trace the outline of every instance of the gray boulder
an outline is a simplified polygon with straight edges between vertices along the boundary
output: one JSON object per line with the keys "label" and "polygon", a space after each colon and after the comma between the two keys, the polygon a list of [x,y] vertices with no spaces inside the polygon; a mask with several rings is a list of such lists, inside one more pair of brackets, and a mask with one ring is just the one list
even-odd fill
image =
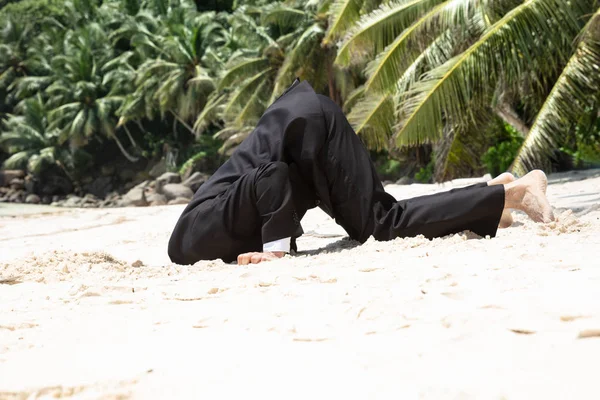
{"label": "gray boulder", "polygon": [[103,176],[96,179],[89,184],[84,186],[85,191],[94,195],[100,198],[105,198],[107,194],[113,190],[112,178],[109,176]]}
{"label": "gray boulder", "polygon": [[406,176],[403,176],[394,183],[397,185],[409,185],[415,182],[410,178]]}
{"label": "gray boulder", "polygon": [[21,170],[0,170],[0,186],[8,186],[10,182],[14,179],[23,179],[25,176],[25,172]]}
{"label": "gray boulder", "polygon": [[84,201],[81,197],[77,196],[69,196],[61,205],[64,207],[81,207]]}
{"label": "gray boulder", "polygon": [[209,178],[210,177],[209,175],[198,172],[194,172],[191,176],[181,183],[184,185],[188,187],[195,193],[201,185],[205,183]]}
{"label": "gray boulder", "polygon": [[151,206],[155,206],[166,205],[168,202],[167,198],[165,195],[153,192],[147,195],[147,200],[150,204]]}
{"label": "gray boulder", "polygon": [[146,181],[129,190],[127,194],[120,200],[119,205],[123,207],[140,206],[147,206],[148,204],[147,200],[145,196],[145,189],[149,182],[150,181]]}
{"label": "gray boulder", "polygon": [[166,166],[166,160],[163,158],[150,169],[149,173],[150,177],[155,178],[155,179],[159,177],[166,172],[167,167]]}
{"label": "gray boulder", "polygon": [[17,190],[23,190],[25,187],[24,183],[24,179],[16,178],[12,180],[9,182],[11,188]]}
{"label": "gray boulder", "polygon": [[171,200],[168,203],[168,205],[187,205],[190,201],[190,199],[183,198],[179,197]]}
{"label": "gray boulder", "polygon": [[25,197],[25,192],[21,191],[13,191],[13,192],[8,195],[7,194],[8,200],[9,202],[16,203],[21,203],[24,201]]}
{"label": "gray boulder", "polygon": [[157,183],[158,184],[162,185],[179,183],[181,182],[181,178],[178,173],[170,172],[166,172],[156,179]]}
{"label": "gray boulder", "polygon": [[131,180],[135,178],[136,174],[135,171],[132,170],[127,168],[124,168],[118,172],[118,175],[121,181],[126,182]]}
{"label": "gray boulder", "polygon": [[[191,189],[186,186],[182,184],[167,184],[161,187],[157,184],[157,192],[166,196],[167,200],[172,200],[178,198],[184,198],[188,200],[192,198],[194,194]],[[159,191],[158,189],[162,189]]]}
{"label": "gray boulder", "polygon": [[40,197],[38,195],[34,194],[30,194],[26,197],[25,201],[26,203],[31,204],[39,204],[41,201]]}

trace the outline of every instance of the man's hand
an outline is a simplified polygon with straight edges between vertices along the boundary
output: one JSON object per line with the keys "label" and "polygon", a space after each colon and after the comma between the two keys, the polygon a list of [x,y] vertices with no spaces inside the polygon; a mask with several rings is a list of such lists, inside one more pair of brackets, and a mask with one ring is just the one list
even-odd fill
{"label": "man's hand", "polygon": [[269,261],[281,258],[287,253],[284,252],[253,252],[249,253],[240,254],[237,259],[238,265],[258,264],[264,261]]}

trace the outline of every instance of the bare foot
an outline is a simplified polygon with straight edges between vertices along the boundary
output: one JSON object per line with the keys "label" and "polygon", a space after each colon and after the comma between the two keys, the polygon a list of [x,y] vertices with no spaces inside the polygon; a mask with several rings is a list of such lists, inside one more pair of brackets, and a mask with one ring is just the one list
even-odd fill
{"label": "bare foot", "polygon": [[[487,182],[489,186],[493,185],[504,184],[502,185],[508,184],[515,181],[515,177],[510,173],[506,172],[491,180]],[[500,219],[498,227],[502,229],[510,227],[513,223],[513,219],[510,210],[507,208],[505,208],[502,213],[501,219]]]}
{"label": "bare foot", "polygon": [[551,222],[554,218],[552,209],[546,197],[547,181],[546,175],[540,170],[533,170],[523,177],[511,183],[505,185],[506,193],[505,208],[514,208],[525,212],[533,221],[546,223]]}
{"label": "bare foot", "polygon": [[252,252],[250,253],[239,254],[237,261],[239,266],[240,265],[257,264],[266,261],[270,261],[281,258],[287,253],[283,252]]}
{"label": "bare foot", "polygon": [[501,174],[495,178],[487,182],[490,187],[491,185],[506,184],[510,183],[516,180],[514,176],[510,173],[506,172]]}

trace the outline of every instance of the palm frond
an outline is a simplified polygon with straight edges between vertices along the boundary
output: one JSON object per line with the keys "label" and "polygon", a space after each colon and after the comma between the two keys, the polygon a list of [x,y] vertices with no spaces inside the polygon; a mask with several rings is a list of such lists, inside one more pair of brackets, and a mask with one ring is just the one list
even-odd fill
{"label": "palm frond", "polygon": [[245,105],[238,114],[234,122],[235,126],[254,125],[256,123],[265,109],[264,98],[265,87],[268,83],[268,79],[263,79],[259,86],[255,89],[253,94],[247,101]]}
{"label": "palm frond", "polygon": [[524,175],[527,171],[540,165],[545,157],[549,155],[560,139],[567,132],[572,121],[576,121],[584,112],[586,107],[591,105],[599,99],[600,89],[600,8],[588,23],[575,52],[565,67],[537,116],[510,170],[519,175]]}
{"label": "palm frond", "polygon": [[371,13],[361,18],[356,27],[349,32],[341,48],[335,61],[337,64],[345,66],[363,59],[365,55],[373,53],[378,54],[406,28],[412,24],[420,15],[444,0],[400,0],[383,4]]}
{"label": "palm frond", "polygon": [[315,23],[307,29],[301,35],[293,46],[291,52],[288,53],[283,64],[279,69],[275,83],[275,86],[272,95],[271,101],[286,87],[297,77],[299,76],[298,71],[302,69],[306,70],[310,65],[316,65],[314,57],[311,56],[315,47],[319,49],[319,53],[324,54],[319,45],[321,39],[323,34],[323,29]]}
{"label": "palm frond", "polygon": [[307,17],[307,12],[293,8],[280,3],[273,3],[272,5],[265,7],[265,8],[261,17],[262,24],[266,25],[271,24],[277,25],[281,27],[285,27],[292,26],[297,23],[297,21]]}
{"label": "palm frond", "polygon": [[359,101],[364,98],[365,94],[365,89],[364,85],[361,85],[348,94],[347,98],[346,98],[344,103],[343,110],[345,113],[349,113],[352,109],[358,102]]}
{"label": "palm frond", "polygon": [[234,110],[238,110],[244,102],[248,100],[256,89],[265,79],[267,79],[272,72],[272,69],[269,68],[257,74],[249,79],[232,95],[224,109],[224,117],[231,117]]}
{"label": "palm frond", "polygon": [[325,37],[324,42],[326,44],[341,37],[360,17],[360,13],[363,2],[363,0],[335,0],[329,9],[329,27]]}
{"label": "palm frond", "polygon": [[229,68],[219,83],[218,90],[222,90],[238,82],[256,74],[257,72],[262,71],[269,65],[268,59],[261,57],[256,58],[245,59],[237,63]]}
{"label": "palm frond", "polygon": [[[407,69],[422,53],[422,46],[432,43],[426,38],[436,39],[437,47],[428,50],[441,50],[441,46],[445,47],[445,52],[450,53],[453,48],[452,44],[462,39],[469,30],[469,23],[477,10],[475,6],[479,0],[449,0],[434,7],[406,29],[381,53],[367,67],[366,74],[369,78],[366,84],[367,90],[388,91],[393,90],[395,84]],[[454,28],[454,36],[446,36],[446,40],[442,40],[438,37],[442,32],[447,31],[450,27]]]}
{"label": "palm frond", "polygon": [[233,152],[242,141],[249,136],[254,129],[254,126],[245,126],[240,128],[234,133],[227,138],[219,150],[219,153],[229,155]]}
{"label": "palm frond", "polygon": [[3,167],[6,169],[26,169],[27,163],[30,157],[37,153],[37,150],[29,150],[25,151],[22,151],[14,154],[7,159],[3,163]]}
{"label": "palm frond", "polygon": [[365,140],[367,147],[377,150],[381,150],[386,148],[391,135],[394,122],[394,111],[395,107],[392,95],[370,95],[361,100],[352,108],[352,112],[348,116],[348,120],[354,128],[356,132]]}
{"label": "palm frond", "polygon": [[[540,46],[532,48],[531,43],[537,43],[542,35],[549,45],[555,40],[563,40],[563,35],[570,33],[574,35],[578,32],[579,24],[577,17],[582,10],[558,0],[528,0],[507,14],[490,28],[481,38],[460,55],[426,74],[423,80],[415,84],[410,90],[406,99],[400,106],[399,119],[395,141],[398,146],[419,144],[439,140],[444,122],[456,125],[465,125],[476,118],[477,104],[485,104],[500,73],[518,76],[518,71],[524,68],[536,57],[547,56],[546,49]],[[562,25],[560,39],[556,39],[557,26]],[[504,61],[499,65],[498,60]]]}
{"label": "palm frond", "polygon": [[427,68],[431,69],[436,68],[448,61],[452,56],[455,46],[461,41],[453,30],[448,30],[437,37],[412,63],[412,64],[405,69],[395,85],[397,102],[399,104],[401,99],[412,85],[417,82],[420,76],[425,72]]}
{"label": "palm frond", "polygon": [[196,137],[200,136],[210,125],[218,120],[220,114],[223,110],[223,106],[226,96],[216,91],[210,95],[206,104],[201,112],[198,116],[195,122],[193,127]]}

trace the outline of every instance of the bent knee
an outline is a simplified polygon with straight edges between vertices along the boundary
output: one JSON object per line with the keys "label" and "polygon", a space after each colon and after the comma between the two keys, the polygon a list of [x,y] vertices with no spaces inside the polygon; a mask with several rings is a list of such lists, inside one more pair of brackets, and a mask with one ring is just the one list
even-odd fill
{"label": "bent knee", "polygon": [[257,175],[257,179],[259,180],[267,178],[271,181],[280,181],[287,180],[289,176],[289,168],[287,163],[278,161],[270,162],[261,166],[258,171]]}

